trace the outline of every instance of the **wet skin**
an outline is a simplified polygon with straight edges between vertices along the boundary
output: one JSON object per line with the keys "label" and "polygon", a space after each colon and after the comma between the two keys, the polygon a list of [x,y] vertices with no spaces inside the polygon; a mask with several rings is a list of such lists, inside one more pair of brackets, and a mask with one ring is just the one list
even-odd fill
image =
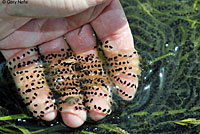
{"label": "wet skin", "polygon": [[[132,35],[127,21],[119,1],[114,0],[102,11],[98,17],[92,19],[89,24],[86,24],[81,27],[73,25],[74,28],[62,36],[52,40],[52,37],[56,37],[63,32],[55,32],[49,33],[45,36],[40,34],[37,37],[37,32],[30,33],[26,40],[23,40],[15,37],[19,35],[26,36],[22,31],[27,31],[32,26],[40,20],[33,20],[8,37],[0,43],[5,44],[18,44],[19,48],[24,46],[20,44],[27,44],[30,48],[6,50],[1,51],[8,61],[8,65],[15,81],[19,92],[33,115],[47,121],[53,120],[57,116],[57,112],[60,112],[64,123],[69,126],[75,128],[81,126],[86,120],[87,111],[93,120],[99,120],[111,113],[112,97],[112,92],[117,92],[120,97],[125,100],[132,100],[138,86],[138,75],[140,75],[139,62],[137,51],[134,48]],[[106,59],[106,64],[99,59],[96,48],[96,38],[93,31],[94,30],[102,42],[102,46]],[[111,91],[110,86],[114,83],[115,90]],[[72,17],[71,21],[78,19],[78,17]],[[37,47],[31,47],[39,44],[36,43],[42,44]],[[31,34],[34,39],[29,40]],[[17,39],[12,42],[11,38]],[[49,77],[44,75],[49,75]]]}

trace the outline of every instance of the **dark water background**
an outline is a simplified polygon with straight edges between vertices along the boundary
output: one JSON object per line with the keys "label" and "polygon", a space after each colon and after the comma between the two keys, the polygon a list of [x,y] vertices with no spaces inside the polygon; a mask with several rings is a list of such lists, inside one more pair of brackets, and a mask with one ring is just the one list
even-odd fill
{"label": "dark water background", "polygon": [[[130,103],[119,101],[119,105],[118,110],[103,120],[98,122],[89,121],[79,129],[71,129],[63,125],[59,116],[56,121],[48,123],[33,119],[25,120],[21,119],[10,121],[0,121],[0,126],[11,124],[24,127],[31,131],[35,131],[41,129],[47,129],[44,131],[38,133],[67,133],[72,134],[87,133],[91,132],[99,134],[113,134],[117,133],[143,134],[154,133],[181,134],[195,134],[200,132],[200,128],[198,124],[186,123],[188,125],[178,124],[174,122],[190,118],[199,119],[200,117],[200,33],[200,1],[196,0],[124,0],[121,1],[130,25],[134,38],[135,46],[141,57],[141,61],[142,75],[140,79],[138,91],[134,100]],[[0,86],[0,115],[3,116],[13,114],[27,113],[15,95],[16,94],[13,83],[10,79],[9,73],[5,72],[3,58],[1,58],[2,64],[1,63]]]}

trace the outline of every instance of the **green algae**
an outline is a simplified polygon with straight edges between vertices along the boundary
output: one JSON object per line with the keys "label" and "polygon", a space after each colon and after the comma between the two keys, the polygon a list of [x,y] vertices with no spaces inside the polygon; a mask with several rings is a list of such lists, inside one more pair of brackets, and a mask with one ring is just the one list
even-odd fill
{"label": "green algae", "polygon": [[[121,0],[122,4],[130,25],[133,35],[136,49],[137,49],[141,57],[141,61],[142,75],[140,79],[139,88],[135,98],[131,103],[125,102],[125,107],[121,107],[116,111],[105,119],[96,123],[87,122],[85,125],[78,129],[72,129],[65,126],[61,123],[50,127],[46,126],[43,122],[35,126],[28,126],[23,123],[19,123],[16,125],[8,119],[17,119],[17,115],[15,118],[7,117],[13,114],[19,114],[12,109],[9,109],[1,100],[1,106],[8,108],[9,112],[4,114],[5,109],[1,111],[1,117],[5,121],[0,121],[1,125],[0,129],[1,133],[25,133],[26,131],[34,134],[41,133],[60,133],[64,132],[81,134],[84,133],[92,134],[97,133],[105,134],[110,133],[120,133],[124,132],[129,133],[160,133],[174,133],[178,134],[187,133],[199,133],[200,131],[199,123],[200,111],[200,57],[200,0]],[[30,122],[35,119],[28,119],[26,123]],[[119,101],[120,107],[124,103]],[[18,118],[19,120],[22,116]]]}
{"label": "green algae", "polygon": [[80,131],[84,134],[96,134],[96,133],[85,131]]}
{"label": "green algae", "polygon": [[117,127],[117,124],[100,124],[98,125],[97,126],[97,127],[109,130],[113,132],[115,132],[119,134],[130,134],[128,132],[124,130],[119,127]]}
{"label": "green algae", "polygon": [[169,53],[168,53],[162,56],[157,58],[150,62],[150,64],[154,64],[153,63],[163,59],[167,57],[168,56],[173,55],[173,53],[171,52]]}
{"label": "green algae", "polygon": [[198,120],[194,118],[189,118],[187,119],[182,120],[178,121],[175,121],[174,123],[185,126],[185,125],[192,124],[196,125],[200,125],[200,120]]}
{"label": "green algae", "polygon": [[10,124],[8,125],[4,125],[0,127],[0,129],[2,132],[0,133],[5,134],[9,133],[22,134],[20,133],[25,134],[31,134],[31,132],[27,129],[21,126],[17,126],[14,124]]}
{"label": "green algae", "polygon": [[0,121],[10,120],[21,119],[31,119],[34,117],[30,117],[24,114],[15,114],[17,115],[12,115],[0,117]]}

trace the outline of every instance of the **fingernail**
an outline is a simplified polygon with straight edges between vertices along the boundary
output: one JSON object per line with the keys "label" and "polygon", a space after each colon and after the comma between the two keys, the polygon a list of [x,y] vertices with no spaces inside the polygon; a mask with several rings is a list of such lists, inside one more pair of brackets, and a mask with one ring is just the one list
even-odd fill
{"label": "fingernail", "polygon": [[79,117],[73,114],[67,113],[63,113],[62,116],[64,123],[68,126],[74,128],[80,127],[85,121],[83,120]]}
{"label": "fingernail", "polygon": [[100,113],[96,111],[92,110],[91,112],[90,110],[90,117],[94,120],[96,121],[99,120],[103,119],[106,115],[105,113]]}
{"label": "fingernail", "polygon": [[55,112],[50,112],[44,115],[44,117],[42,117],[43,120],[50,121],[54,119],[55,119],[55,118],[57,114],[57,112],[53,111]]}

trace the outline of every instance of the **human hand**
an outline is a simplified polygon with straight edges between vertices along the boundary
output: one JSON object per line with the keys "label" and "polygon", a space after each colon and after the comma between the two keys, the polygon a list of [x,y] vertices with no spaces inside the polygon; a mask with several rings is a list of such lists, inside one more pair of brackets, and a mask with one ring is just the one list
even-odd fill
{"label": "human hand", "polygon": [[[96,76],[105,80],[103,83],[110,84],[105,77],[106,76],[110,77],[118,89],[115,89],[119,96],[126,100],[130,100],[134,97],[138,83],[138,76],[140,72],[138,65],[139,64],[137,52],[134,48],[132,35],[127,21],[122,8],[118,0],[113,0],[84,11],[76,15],[57,19],[34,19],[7,37],[0,41],[0,49],[8,49],[1,51],[6,59],[8,60],[8,65],[21,95],[25,99],[25,103],[29,103],[28,108],[33,112],[34,116],[39,116],[43,119],[49,121],[55,118],[58,110],[60,111],[62,118],[65,124],[71,127],[79,127],[86,121],[86,113],[89,112],[90,116],[93,120],[98,120],[103,118],[110,113],[110,109],[112,100],[112,94],[108,89],[109,85],[100,85],[92,83],[94,85],[92,89],[83,90],[80,85],[76,86],[76,93],[72,94],[72,90],[63,91],[59,90],[61,100],[65,100],[65,103],[56,104],[51,91],[50,88],[56,89],[58,85],[58,79],[62,76],[65,85],[68,81],[72,81],[73,73],[78,73],[75,77],[81,75],[80,71],[85,71],[83,68],[78,71],[74,71],[71,66],[65,67],[58,61],[62,59],[61,63],[73,63],[74,65],[81,64],[87,67],[90,72],[89,76],[92,77]],[[34,46],[39,45],[38,47],[41,55],[45,55],[47,61],[51,59],[53,61],[50,65],[58,63],[50,69],[54,70],[69,69],[66,74],[56,73],[55,76],[56,81],[50,78],[50,82],[55,82],[53,86],[49,86],[44,73],[44,68],[40,68],[41,64],[34,62],[29,64],[27,63],[41,58]],[[102,46],[110,72],[109,74],[102,69],[103,64],[98,58],[97,52],[95,48],[96,44],[96,38],[93,31],[94,30],[99,38],[103,42]],[[48,56],[49,53],[54,54],[65,53],[73,53],[72,59],[64,57],[60,58],[53,58]],[[85,60],[93,53],[93,59],[99,61],[96,65],[100,65],[100,67],[95,67],[91,70],[92,63]],[[26,66],[19,67],[18,65],[24,62]],[[102,74],[94,75],[99,69]],[[79,81],[87,76],[81,76]],[[86,106],[88,109],[81,108]],[[70,79],[66,81],[67,76]],[[84,58],[80,59],[79,60],[79,56]],[[60,49],[64,49],[62,53]],[[13,67],[17,65],[16,69]],[[69,74],[70,71],[74,72]],[[71,98],[73,98],[71,103]],[[64,35],[65,41],[63,38]]]}
{"label": "human hand", "polygon": [[[37,45],[43,42],[47,42],[47,41],[55,39],[62,35],[94,20],[110,2],[111,0],[95,0],[61,0],[53,1],[45,0],[42,4],[40,0],[29,0],[27,4],[4,4],[0,3],[0,49],[23,48]],[[24,41],[24,39],[25,38],[28,40]],[[40,18],[42,19],[35,19]],[[56,18],[58,19],[51,19]]]}

